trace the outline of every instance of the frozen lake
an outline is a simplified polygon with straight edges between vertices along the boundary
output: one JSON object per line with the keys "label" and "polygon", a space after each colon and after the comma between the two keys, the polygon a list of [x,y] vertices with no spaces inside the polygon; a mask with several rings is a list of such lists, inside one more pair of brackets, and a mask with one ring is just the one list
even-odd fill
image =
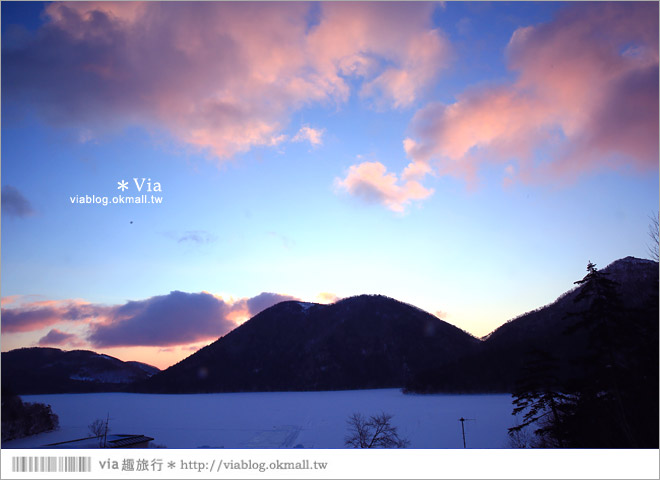
{"label": "frozen lake", "polygon": [[507,428],[513,425],[511,396],[507,394],[467,395],[405,395],[398,389],[319,392],[237,393],[181,395],[162,395],[115,393],[41,395],[22,396],[23,401],[49,404],[60,419],[60,430],[3,443],[3,448],[36,448],[45,444],[76,439],[89,436],[87,426],[96,419],[110,417],[110,432],[116,434],[141,434],[155,438],[153,443],[170,448],[343,448],[347,429],[346,421],[351,414],[358,412],[366,416],[383,412],[393,414],[392,424],[397,427],[400,435],[410,440],[410,448],[463,448],[460,417],[475,419],[464,422],[468,448],[507,448]]}

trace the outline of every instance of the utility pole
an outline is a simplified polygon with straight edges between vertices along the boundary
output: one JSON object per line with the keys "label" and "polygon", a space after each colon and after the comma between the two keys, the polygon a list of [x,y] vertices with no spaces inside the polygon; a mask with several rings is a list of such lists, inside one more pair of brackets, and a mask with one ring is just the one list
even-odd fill
{"label": "utility pole", "polygon": [[458,420],[461,422],[462,434],[464,448],[468,448],[466,446],[466,442],[464,426],[464,422],[470,420],[476,420],[474,419],[467,419],[462,417]]}
{"label": "utility pole", "polygon": [[109,420],[109,413],[108,411],[107,416],[106,423],[104,431],[104,437],[103,448],[106,448],[107,446],[107,436]]}

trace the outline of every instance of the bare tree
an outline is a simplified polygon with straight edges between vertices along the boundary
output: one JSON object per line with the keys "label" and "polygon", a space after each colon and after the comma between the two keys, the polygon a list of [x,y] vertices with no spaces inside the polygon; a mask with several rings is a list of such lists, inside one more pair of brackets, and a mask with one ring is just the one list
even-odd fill
{"label": "bare tree", "polygon": [[87,426],[92,436],[99,438],[99,446],[104,447],[106,437],[109,430],[108,424],[108,420],[97,419]]}
{"label": "bare tree", "polygon": [[651,241],[651,243],[648,247],[649,252],[651,259],[655,261],[659,261],[659,251],[660,233],[659,216],[660,215],[656,214],[650,217],[651,222],[649,226],[648,234]]}
{"label": "bare tree", "polygon": [[373,415],[366,419],[361,413],[354,413],[348,418],[349,434],[345,440],[345,445],[354,448],[405,448],[410,444],[409,440],[398,436],[397,429],[390,424],[393,415],[384,413],[377,415]]}
{"label": "bare tree", "polygon": [[[523,428],[513,430],[509,430],[508,434],[509,436],[508,446],[511,448],[532,448],[534,445],[532,436],[528,430],[528,429],[523,427]],[[516,422],[516,426],[520,426],[519,422]]]}

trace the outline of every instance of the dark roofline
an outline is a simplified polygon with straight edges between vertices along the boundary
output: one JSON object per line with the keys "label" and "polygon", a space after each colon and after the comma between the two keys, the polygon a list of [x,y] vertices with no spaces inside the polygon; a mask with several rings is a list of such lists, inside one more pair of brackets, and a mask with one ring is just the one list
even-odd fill
{"label": "dark roofline", "polygon": [[[121,437],[113,440],[108,440],[106,443],[109,448],[119,448],[117,447],[132,445],[145,442],[153,441],[154,438],[142,435],[130,434],[112,434],[112,436]],[[96,440],[100,437],[97,436],[93,437],[88,437],[44,445],[46,447],[52,447],[91,440]]]}
{"label": "dark roofline", "polygon": [[147,442],[147,443],[154,440],[154,438],[141,435],[125,435],[126,438],[121,438],[114,440],[106,442],[109,444],[114,444],[109,448],[118,448]]}
{"label": "dark roofline", "polygon": [[43,445],[46,446],[54,446],[71,443],[78,442],[86,440],[91,440],[100,438],[98,436],[94,436],[92,437],[88,437],[77,439],[67,441],[57,442],[49,444]]}

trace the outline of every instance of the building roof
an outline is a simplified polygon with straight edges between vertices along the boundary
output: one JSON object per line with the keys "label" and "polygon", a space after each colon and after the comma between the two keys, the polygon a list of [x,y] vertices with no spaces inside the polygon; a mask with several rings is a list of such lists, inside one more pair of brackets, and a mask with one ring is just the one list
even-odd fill
{"label": "building roof", "polygon": [[137,444],[153,441],[155,439],[153,438],[142,435],[117,435],[117,437],[123,437],[112,440],[107,440],[108,448],[121,448],[131,446]]}
{"label": "building roof", "polygon": [[[154,440],[154,438],[142,435],[128,434],[108,434],[106,440],[106,448],[124,448],[143,443],[147,443]],[[56,448],[60,449],[67,448],[99,448],[99,437],[88,437],[85,438],[55,443],[44,445],[44,448]]]}

